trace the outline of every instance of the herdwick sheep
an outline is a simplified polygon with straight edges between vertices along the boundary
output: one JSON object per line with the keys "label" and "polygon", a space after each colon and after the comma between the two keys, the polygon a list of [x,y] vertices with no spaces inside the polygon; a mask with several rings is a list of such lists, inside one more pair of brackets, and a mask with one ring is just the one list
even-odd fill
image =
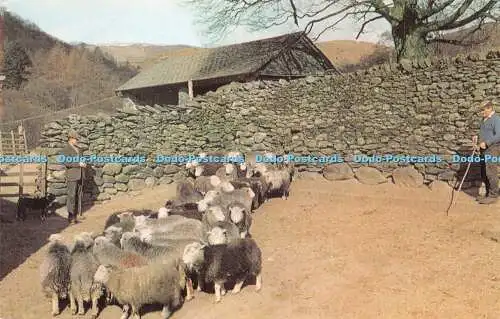
{"label": "herdwick sheep", "polygon": [[[229,205],[233,203],[239,203],[243,205],[247,211],[251,212],[252,208],[253,199],[255,196],[255,194],[251,188],[247,187],[244,187],[240,189],[236,189],[230,193],[221,192],[210,201],[207,204],[211,206],[219,206],[226,210]],[[201,205],[199,202],[199,210]]]}
{"label": "herdwick sheep", "polygon": [[167,264],[161,263],[155,263],[144,266],[125,269],[117,269],[110,266],[100,265],[94,277],[96,281],[102,283],[113,295],[118,302],[124,306],[122,319],[127,319],[129,316],[128,312],[130,306],[134,318],[140,319],[142,306],[148,304],[159,304],[163,305],[162,318],[166,319],[170,317],[173,311],[180,307],[183,302],[183,297],[182,293],[186,286],[187,282],[185,266],[179,259],[173,258]]}
{"label": "herdwick sheep", "polygon": [[202,223],[205,228],[203,229],[209,229],[213,227],[217,222],[221,222],[226,220],[227,219],[227,215],[225,211],[219,206],[212,206],[208,207],[205,213],[202,218]]}
{"label": "herdwick sheep", "polygon": [[[192,247],[186,247],[190,249],[184,254],[183,259],[192,265],[199,265],[199,271],[200,283],[203,287],[205,283],[214,283],[215,293],[215,303],[221,302],[221,295],[225,283],[230,281],[236,281],[232,293],[238,293],[246,279],[250,277],[255,277],[256,281],[256,291],[260,290],[262,286],[262,253],[256,242],[251,237],[234,241],[227,244]],[[188,252],[190,256],[186,256]]]}
{"label": "herdwick sheep", "polygon": [[230,221],[235,224],[238,228],[241,238],[245,238],[249,235],[249,231],[252,223],[252,218],[250,212],[246,210],[244,206],[238,203],[233,203],[228,206]]}
{"label": "herdwick sheep", "polygon": [[121,228],[125,231],[130,231],[129,229],[134,228],[134,220],[132,216],[146,216],[151,217],[155,215],[154,211],[146,209],[140,210],[132,210],[122,211],[116,212],[112,214],[107,218],[104,229],[106,229],[113,225]]}
{"label": "herdwick sheep", "polygon": [[229,182],[238,178],[238,170],[235,164],[229,163],[227,163],[222,167],[217,170],[215,174],[221,181]]}
{"label": "herdwick sheep", "polygon": [[185,181],[181,181],[177,184],[176,191],[176,195],[175,199],[167,201],[166,206],[177,206],[182,205],[188,203],[195,203],[203,199],[203,194],[197,191],[192,183]]}
{"label": "herdwick sheep", "polygon": [[230,192],[234,190],[233,186],[227,181],[222,181],[216,174],[211,176],[204,176],[198,177],[195,181],[195,190],[199,192],[205,196],[209,191],[216,190],[221,190],[225,192]]}
{"label": "herdwick sheep", "polygon": [[92,252],[93,241],[91,233],[82,233],[82,234],[75,236],[75,243],[71,253],[72,263],[71,261],[70,278],[71,280],[69,296],[70,300],[70,306],[72,313],[82,315],[85,313],[84,302],[92,301],[92,318],[97,318],[99,310],[98,307],[98,300],[103,295],[102,286],[101,284],[94,282],[93,278],[99,264]]}
{"label": "herdwick sheep", "polygon": [[[192,240],[171,241],[167,246],[154,245],[141,241],[139,237],[134,233],[128,232],[123,234],[121,241],[122,246],[122,250],[134,252],[143,256],[152,262],[161,262],[170,258],[181,258],[186,245],[193,243]],[[192,282],[188,282],[188,286],[186,300],[190,301],[193,297],[192,292]]]}
{"label": "herdwick sheep", "polygon": [[60,313],[59,303],[59,299],[64,299],[68,297],[68,289],[70,285],[71,254],[69,249],[62,241],[63,239],[61,235],[57,234],[52,234],[49,238],[49,244],[47,253],[39,268],[42,290],[46,296],[52,298],[52,315],[55,316]]}
{"label": "herdwick sheep", "polygon": [[94,240],[93,253],[100,264],[105,265],[111,265],[116,267],[121,268],[135,267],[145,265],[148,263],[147,259],[139,254],[128,251],[123,250],[113,244],[107,239],[101,236],[102,237],[98,237]]}
{"label": "herdwick sheep", "polygon": [[118,227],[113,225],[105,229],[104,233],[104,237],[106,237],[112,243],[117,246],[119,246],[119,242],[121,237],[123,233],[123,229],[120,227]]}
{"label": "herdwick sheep", "polygon": [[251,188],[255,195],[252,201],[252,210],[257,209],[263,203],[267,200],[268,185],[266,182],[264,177],[260,176],[258,177],[254,176],[249,178],[239,178],[231,182],[231,183],[235,189],[240,189],[244,187],[247,187]]}
{"label": "herdwick sheep", "polygon": [[269,170],[261,174],[264,176],[265,180],[268,185],[268,189],[267,194],[268,196],[272,196],[276,193],[280,195],[283,199],[287,199],[289,196],[289,189],[292,181],[293,173],[293,168],[281,168],[283,169]]}
{"label": "herdwick sheep", "polygon": [[215,224],[213,228],[206,232],[207,236],[206,241],[209,245],[226,244],[240,238],[241,236],[238,227],[234,223],[227,221],[222,221]]}

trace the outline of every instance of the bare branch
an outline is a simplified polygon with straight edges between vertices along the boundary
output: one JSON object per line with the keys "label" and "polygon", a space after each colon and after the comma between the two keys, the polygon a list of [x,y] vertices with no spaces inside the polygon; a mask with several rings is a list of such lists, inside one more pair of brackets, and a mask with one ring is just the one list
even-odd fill
{"label": "bare branch", "polygon": [[293,16],[295,25],[299,26],[298,22],[297,9],[295,5],[293,0],[290,0],[290,4],[292,8]]}
{"label": "bare branch", "polygon": [[419,17],[421,21],[425,20],[438,13],[442,11],[448,7],[456,1],[454,0],[449,0],[444,2],[440,5],[435,7],[433,6],[434,2],[430,1],[429,0],[428,8],[426,9],[421,9],[419,13],[420,13]]}
{"label": "bare branch", "polygon": [[362,25],[359,32],[358,33],[356,37],[356,40],[358,40],[360,36],[364,31],[365,27],[370,23],[379,19],[383,18],[384,17],[380,15],[380,16],[375,17],[371,19],[365,21]]}
{"label": "bare branch", "polygon": [[489,11],[498,3],[498,0],[491,0],[481,8],[466,18],[458,20],[466,11],[470,6],[473,0],[465,0],[463,4],[451,15],[447,18],[430,24],[426,27],[426,31],[450,30],[458,28],[466,25],[486,15],[489,15]]}
{"label": "bare branch", "polygon": [[349,13],[348,11],[362,5],[370,4],[371,0],[366,0],[364,1],[358,2],[354,2],[350,5],[346,6],[340,10],[334,12],[326,15],[320,18],[319,18],[312,20],[306,25],[305,30],[306,33],[309,34],[315,24],[320,22],[340,15],[347,12],[348,15],[353,15],[357,13]]}

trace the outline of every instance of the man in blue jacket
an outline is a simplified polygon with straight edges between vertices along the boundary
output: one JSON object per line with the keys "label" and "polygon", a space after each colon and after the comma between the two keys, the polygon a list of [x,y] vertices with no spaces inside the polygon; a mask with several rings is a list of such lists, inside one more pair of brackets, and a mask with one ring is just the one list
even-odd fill
{"label": "man in blue jacket", "polygon": [[[482,166],[482,177],[486,185],[486,197],[478,198],[479,204],[493,204],[498,200],[499,190],[498,181],[499,183],[497,167],[500,156],[500,116],[494,112],[493,102],[488,101],[483,104],[482,110],[483,120],[480,126],[479,142],[478,146],[483,157]],[[492,159],[484,159],[485,155],[490,155]]]}

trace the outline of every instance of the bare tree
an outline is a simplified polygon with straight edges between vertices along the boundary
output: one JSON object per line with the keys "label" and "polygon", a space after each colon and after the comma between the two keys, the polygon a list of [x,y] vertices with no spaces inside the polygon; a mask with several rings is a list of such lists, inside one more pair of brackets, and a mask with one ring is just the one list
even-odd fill
{"label": "bare tree", "polygon": [[428,44],[432,42],[451,42],[442,36],[446,32],[472,26],[471,33],[481,29],[483,25],[489,21],[499,21],[500,15],[500,0],[494,0],[184,0],[185,3],[195,9],[198,14],[197,22],[206,27],[206,35],[214,40],[225,36],[239,27],[244,27],[251,31],[263,30],[282,25],[302,27],[309,36],[314,31],[313,40],[317,40],[324,32],[334,29],[343,22],[350,20],[360,24],[356,40],[364,33],[367,26],[376,20],[384,20],[389,24],[398,60],[405,58],[423,58],[429,54]]}

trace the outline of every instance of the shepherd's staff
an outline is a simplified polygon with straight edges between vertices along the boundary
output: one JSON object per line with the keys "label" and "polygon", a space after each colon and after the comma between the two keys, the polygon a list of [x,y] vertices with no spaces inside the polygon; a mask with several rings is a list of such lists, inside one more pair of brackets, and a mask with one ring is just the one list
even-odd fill
{"label": "shepherd's staff", "polygon": [[81,217],[79,218],[83,217],[82,204],[83,186],[84,182],[83,171],[83,167],[80,167],[80,177],[81,175],[80,183],[81,183],[79,188],[78,197],[78,215]]}
{"label": "shepherd's staff", "polygon": [[[468,173],[472,163],[472,159],[468,164],[466,170],[459,186],[457,192],[460,193],[462,186]],[[448,217],[449,211],[456,201],[455,194],[455,188],[453,188],[451,201],[446,211],[446,214]],[[471,158],[474,156],[477,149],[477,136],[474,136],[473,139],[473,152],[472,150]]]}

